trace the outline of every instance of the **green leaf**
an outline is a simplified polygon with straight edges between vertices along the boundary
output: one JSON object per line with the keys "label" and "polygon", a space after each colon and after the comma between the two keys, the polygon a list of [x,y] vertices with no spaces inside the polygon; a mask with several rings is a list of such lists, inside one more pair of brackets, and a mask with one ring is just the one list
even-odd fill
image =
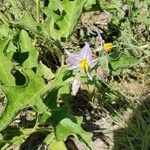
{"label": "green leaf", "polygon": [[99,3],[102,9],[107,9],[105,10],[110,9],[119,9],[121,7],[122,3],[122,1],[114,0],[110,1],[102,0],[98,0]]}
{"label": "green leaf", "polygon": [[[11,43],[10,44],[10,39],[8,38],[4,38],[6,39],[0,40],[0,46],[1,44],[0,49],[0,71],[1,69],[0,74],[0,80],[1,84],[7,84],[11,85],[15,84],[15,80],[12,74],[11,75],[11,71],[13,67],[13,63],[11,62],[11,58],[13,54],[13,50],[15,50],[15,46]],[[7,51],[8,49],[8,53]]]}
{"label": "green leaf", "polygon": [[88,149],[92,149],[90,142],[91,143],[92,134],[84,131],[81,127],[80,122],[81,124],[81,120],[80,118],[76,118],[68,113],[67,108],[66,110],[64,109],[58,109],[60,110],[56,110],[52,112],[52,121],[54,125],[54,131],[56,138],[56,140],[61,141],[65,140],[69,135],[76,134],[79,140],[84,143],[87,147]]}
{"label": "green leaf", "polygon": [[15,52],[17,48],[16,47],[11,40],[9,43],[6,51],[7,51],[8,54],[9,52],[9,57],[12,58],[14,50]]}
{"label": "green leaf", "polygon": [[[64,85],[66,86],[61,87],[58,92],[57,99],[60,100],[58,99],[64,96],[62,95],[69,95],[71,93],[69,85]],[[64,101],[64,98],[63,99]]]}
{"label": "green leaf", "polygon": [[87,0],[86,4],[85,5],[85,9],[88,10],[92,8],[92,6],[96,4],[96,0]]}
{"label": "green leaf", "polygon": [[63,141],[55,141],[50,145],[50,149],[53,150],[67,150],[67,149]]}
{"label": "green leaf", "polygon": [[55,75],[51,70],[50,68],[49,68],[41,62],[41,66],[43,71],[43,77],[48,80],[48,81],[53,79],[55,76]]}
{"label": "green leaf", "polygon": [[35,33],[39,32],[38,31],[38,28],[39,24],[35,21],[30,13],[26,12],[21,16],[21,18],[20,19],[14,22],[11,22],[14,24],[21,27],[22,28],[26,30],[31,31]]}
{"label": "green leaf", "polygon": [[69,38],[77,24],[83,8],[85,4],[86,1],[84,0],[72,0],[74,1],[67,0],[59,1],[61,0],[55,1],[57,0],[51,0],[49,4],[46,8],[43,9],[44,12],[47,16],[48,17],[43,26],[45,29],[45,31],[49,33],[50,37],[51,37],[56,41],[64,42]]}
{"label": "green leaf", "polygon": [[68,118],[64,118],[66,119],[61,120],[58,125],[57,125],[55,129],[57,134],[57,138],[60,140],[61,138],[61,140],[66,138],[68,136],[72,134],[76,134],[80,141],[81,141],[86,144],[86,145],[89,149],[91,148],[90,141],[91,143],[92,134],[89,133],[84,131],[81,127],[81,126],[77,124],[70,119]]}
{"label": "green leaf", "polygon": [[144,20],[144,22],[146,25],[150,25],[150,18],[148,18]]}
{"label": "green leaf", "polygon": [[27,32],[28,31],[22,30],[20,34],[19,41],[21,52],[21,53],[26,52],[28,52],[28,57],[27,59],[23,64],[25,67],[31,69],[29,68],[37,67],[38,63],[37,64],[38,58],[38,53],[36,49],[35,50],[35,46],[32,41]]}
{"label": "green leaf", "polygon": [[0,144],[3,140],[3,136],[0,132]]}
{"label": "green leaf", "polygon": [[50,144],[55,140],[55,136],[53,132],[49,134],[48,135],[44,140],[45,145],[46,144]]}
{"label": "green leaf", "polygon": [[[46,97],[45,101],[47,104],[49,108],[53,109],[57,108],[57,104],[60,97],[66,94],[69,94],[70,92],[70,84],[65,84],[62,86],[57,90],[55,89],[48,93],[50,94],[47,95],[47,99]],[[64,82],[66,75],[68,75],[68,71],[69,72],[67,68],[65,67],[67,66],[64,66],[63,69],[58,70],[58,72],[59,76],[56,76],[55,81],[54,83],[57,84],[63,82]],[[52,103],[50,100],[50,99],[54,99]],[[71,80],[68,82],[72,82]]]}
{"label": "green leaf", "polygon": [[33,106],[33,105],[38,106],[42,109],[44,108],[45,110],[45,107],[41,101],[40,96],[40,92],[44,86],[45,84],[43,80],[31,71],[27,70],[24,70],[23,73],[26,74],[26,84],[22,86],[1,86],[2,91],[5,93],[7,101],[7,105],[1,117],[0,118],[0,131],[4,129],[6,126],[10,124],[12,120],[18,112],[21,109],[28,106],[28,105]]}
{"label": "green leaf", "polygon": [[7,26],[3,25],[0,29],[0,38],[5,38],[12,37],[13,33],[13,31]]}
{"label": "green leaf", "polygon": [[20,19],[14,22],[11,23],[13,24],[20,27],[25,30],[29,31],[37,35],[42,36],[50,42],[53,42],[52,38],[50,37],[48,32],[44,30],[46,29],[44,28],[46,27],[42,28],[42,24],[38,23],[34,20],[32,16],[29,12],[25,12]]}
{"label": "green leaf", "polygon": [[[47,95],[44,100],[44,102],[49,109],[52,110],[57,110],[58,108],[58,104],[59,104],[58,100],[61,98],[62,98],[61,100],[65,101],[69,99],[70,95],[70,84],[65,84],[64,81],[66,79],[64,79],[68,73],[69,72],[67,68],[66,67],[67,66],[62,67],[62,69],[59,69],[57,73],[58,74],[60,75],[58,77],[57,75],[53,83],[54,85],[61,85],[61,83],[64,83],[62,86],[59,86],[59,88],[55,88],[49,91]],[[40,124],[50,124],[51,122],[50,118],[51,116],[45,113],[44,113],[40,115],[38,120]],[[73,81],[71,80],[68,82],[70,83]]]}
{"label": "green leaf", "polygon": [[17,20],[21,18],[23,14],[27,12],[33,15],[34,17],[35,15],[35,4],[34,0],[28,0],[24,1],[16,0],[9,0],[7,1],[11,4],[8,4],[12,6],[9,8],[9,13],[13,14],[13,18],[14,16],[13,20]]}
{"label": "green leaf", "polygon": [[134,66],[138,63],[138,59],[136,59],[136,58],[131,56],[121,55],[119,59],[114,61],[112,59],[110,63],[111,63],[111,66],[114,71],[119,70],[117,69],[129,68]]}
{"label": "green leaf", "polygon": [[[43,103],[42,99],[45,94],[47,94],[48,91],[57,90],[61,87],[67,84],[69,84],[63,81],[63,77],[64,77],[66,70],[67,72],[66,67],[61,67],[57,73],[57,77],[53,82],[53,83],[45,85],[45,83],[41,76],[40,76],[32,71],[28,69],[23,69],[22,74],[26,77],[26,81],[25,85],[21,86],[17,86],[1,85],[1,88],[4,93],[5,93],[7,101],[7,105],[5,108],[5,109],[0,118],[0,131],[4,129],[10,124],[12,120],[21,109],[29,106],[34,107],[36,108],[39,114],[45,112],[50,115],[51,115],[51,113],[48,107]],[[54,99],[50,100],[53,101],[53,100]]]}

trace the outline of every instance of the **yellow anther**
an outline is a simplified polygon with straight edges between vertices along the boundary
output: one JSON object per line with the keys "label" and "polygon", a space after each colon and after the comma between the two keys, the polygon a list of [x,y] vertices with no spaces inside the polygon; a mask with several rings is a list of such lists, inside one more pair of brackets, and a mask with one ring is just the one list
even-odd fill
{"label": "yellow anther", "polygon": [[105,43],[103,46],[105,52],[106,52],[110,51],[113,47],[113,44],[111,43]]}
{"label": "yellow anther", "polygon": [[81,70],[87,73],[89,69],[89,64],[87,60],[85,59],[80,61],[80,66]]}

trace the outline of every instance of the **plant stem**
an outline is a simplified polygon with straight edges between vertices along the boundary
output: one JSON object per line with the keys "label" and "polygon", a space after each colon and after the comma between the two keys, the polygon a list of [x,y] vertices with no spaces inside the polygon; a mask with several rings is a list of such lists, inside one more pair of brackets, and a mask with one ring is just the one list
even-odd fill
{"label": "plant stem", "polygon": [[38,24],[40,21],[40,0],[36,0],[36,18]]}
{"label": "plant stem", "polygon": [[63,53],[62,55],[61,62],[61,66],[64,66],[65,57]]}

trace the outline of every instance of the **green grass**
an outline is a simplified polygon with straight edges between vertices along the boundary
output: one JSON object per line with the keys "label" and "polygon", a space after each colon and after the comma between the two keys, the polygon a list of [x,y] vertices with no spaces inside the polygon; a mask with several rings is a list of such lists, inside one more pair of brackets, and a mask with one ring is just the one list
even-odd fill
{"label": "green grass", "polygon": [[[121,53],[131,56],[136,57],[139,61],[138,65],[135,66],[130,69],[125,69],[120,73],[116,79],[111,80],[108,84],[111,88],[107,88],[105,93],[103,89],[103,96],[100,101],[104,106],[110,114],[115,123],[119,125],[118,129],[113,131],[114,135],[114,140],[113,138],[114,145],[113,150],[150,150],[150,106],[149,83],[150,75],[148,70],[150,69],[150,39],[148,30],[150,29],[150,20],[149,16],[150,8],[150,3],[147,1],[141,1],[137,0],[132,2],[128,1],[124,3],[120,1],[116,1],[118,5],[114,4],[113,8],[107,8],[107,11],[112,13],[111,15],[112,19],[110,23],[111,28],[108,28],[108,31],[106,31],[113,39],[114,37],[114,42],[117,46],[117,50]],[[119,13],[125,6],[127,7],[124,15],[120,17]],[[125,92],[127,90],[124,82],[127,82],[132,90],[132,95],[131,91]],[[127,120],[124,115],[128,114],[128,108],[132,112]],[[119,32],[119,36],[114,33],[114,28]],[[103,4],[106,3],[102,1],[103,5],[103,9],[105,10],[106,6]],[[136,87],[138,83],[139,87]],[[136,90],[141,92],[136,92]],[[144,89],[141,87],[145,87]],[[104,102],[102,102],[102,98]]]}
{"label": "green grass", "polygon": [[[112,141],[114,146],[110,149],[117,150],[150,150],[150,99],[149,90],[150,86],[149,82],[150,76],[149,71],[150,67],[150,46],[149,42],[150,38],[149,32],[150,28],[150,20],[149,16],[150,8],[150,4],[147,0],[141,1],[140,0],[134,1],[119,1],[113,0],[110,5],[104,1],[100,1],[101,6],[102,10],[107,10],[108,13],[111,13],[111,20],[108,26],[108,30],[103,31],[106,39],[115,43],[116,47],[111,53],[118,51],[123,54],[137,58],[139,60],[139,64],[129,69],[123,69],[118,75],[114,76],[110,76],[110,80],[105,85],[100,83],[97,88],[97,98],[95,95],[95,106],[98,102],[111,117],[113,124],[117,126],[117,129],[113,128],[114,130],[111,129],[110,131],[114,134]],[[106,128],[105,131],[109,130]],[[112,142],[108,140],[108,142]]]}
{"label": "green grass", "polygon": [[[82,112],[81,114],[85,115],[84,113],[83,107],[85,107],[86,111],[89,111],[90,120],[94,125],[97,121],[100,123],[99,130],[94,130],[94,132],[98,132],[102,133],[106,141],[108,149],[117,150],[149,150],[150,148],[150,97],[149,93],[150,83],[149,81],[150,77],[149,71],[150,67],[150,42],[149,44],[150,37],[149,33],[150,27],[150,20],[149,16],[150,8],[150,3],[145,0],[141,1],[139,0],[121,0],[115,0],[109,1],[100,0],[99,2],[101,10],[107,12],[110,21],[108,23],[106,28],[98,27],[102,30],[102,34],[106,42],[112,42],[116,46],[110,53],[111,57],[116,57],[121,54],[138,59],[138,63],[128,69],[124,68],[120,69],[116,74],[109,74],[106,82],[102,83],[101,81],[97,82],[95,89],[95,93],[90,95],[92,97],[85,97],[86,101],[90,101],[93,110],[91,111],[87,104],[83,101],[84,106],[77,105],[78,110]],[[86,25],[82,26],[80,24],[78,30],[82,31],[85,35],[79,37],[81,44],[85,41],[89,41],[93,44],[93,50],[97,44],[91,37],[94,37],[95,35],[92,31],[93,27],[90,21],[86,20]],[[101,126],[101,123],[104,119],[106,123],[105,126]],[[79,97],[81,105],[82,105],[81,98],[80,96],[76,98],[76,102]],[[78,42],[73,39],[73,44]],[[102,135],[100,137],[103,142]]]}

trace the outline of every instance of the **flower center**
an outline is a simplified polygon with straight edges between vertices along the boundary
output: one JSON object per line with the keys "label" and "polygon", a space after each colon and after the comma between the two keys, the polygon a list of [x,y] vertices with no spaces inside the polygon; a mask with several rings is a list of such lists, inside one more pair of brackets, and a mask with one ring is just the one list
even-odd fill
{"label": "flower center", "polygon": [[89,69],[89,64],[87,60],[85,59],[80,61],[80,66],[81,70],[87,73]]}
{"label": "flower center", "polygon": [[105,52],[106,52],[110,51],[113,47],[113,44],[111,43],[105,43],[103,46]]}

